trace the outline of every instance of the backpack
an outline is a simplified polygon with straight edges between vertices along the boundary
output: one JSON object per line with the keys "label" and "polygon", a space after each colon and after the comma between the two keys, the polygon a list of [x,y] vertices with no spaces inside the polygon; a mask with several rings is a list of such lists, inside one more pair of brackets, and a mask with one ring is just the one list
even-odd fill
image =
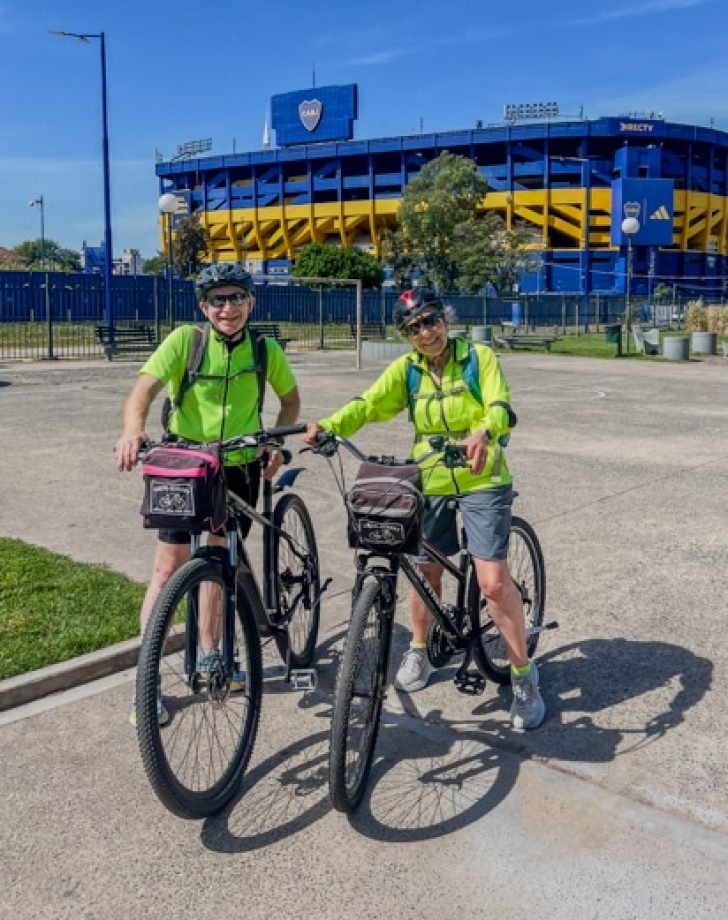
{"label": "backpack", "polygon": [[[173,400],[166,396],[162,407],[161,420],[164,431],[167,432],[172,415],[181,405],[184,397],[197,379],[209,338],[211,325],[206,323],[202,326],[194,326],[192,343],[188,356],[187,364],[177,394]],[[266,387],[267,365],[267,349],[265,337],[260,336],[255,329],[248,327],[248,332],[250,336],[255,369],[258,385],[258,412],[262,413]]]}
{"label": "backpack", "polygon": [[[459,362],[462,370],[464,382],[471,394],[482,407],[484,403],[480,383],[480,375],[478,352],[471,342],[467,342],[468,348],[467,354]],[[423,371],[422,367],[411,360],[408,360],[406,370],[406,387],[408,398],[409,421],[414,422],[414,410],[417,397],[421,384]],[[514,428],[517,423],[517,416],[509,404],[501,401],[494,401],[490,405],[501,406],[507,410],[509,427]]]}
{"label": "backpack", "polygon": [[[477,351],[469,341],[467,355],[460,362],[464,381],[468,389],[480,405],[483,406],[483,400],[479,376],[479,361]],[[406,371],[406,388],[408,397],[409,415],[410,421],[413,421],[416,400],[421,384],[423,371],[421,366],[410,360],[407,364]]]}

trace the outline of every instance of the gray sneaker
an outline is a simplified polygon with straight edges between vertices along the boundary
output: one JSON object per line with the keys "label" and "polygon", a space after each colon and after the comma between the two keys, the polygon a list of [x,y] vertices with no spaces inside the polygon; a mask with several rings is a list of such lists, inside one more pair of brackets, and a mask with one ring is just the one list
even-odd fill
{"label": "gray sneaker", "polygon": [[[170,720],[170,715],[162,699],[161,692],[157,698],[157,708],[158,722],[161,727],[167,725]],[[134,697],[128,719],[129,724],[136,728],[137,726],[137,718],[136,701]]]}
{"label": "gray sneaker", "polygon": [[513,693],[513,701],[510,712],[511,722],[514,729],[519,730],[534,729],[540,726],[545,716],[545,705],[539,690],[539,678],[536,666],[533,662],[530,673],[520,676],[511,673],[511,681]]}
{"label": "gray sneaker", "polygon": [[397,690],[410,693],[423,689],[427,684],[435,669],[430,663],[426,649],[410,648],[404,654],[395,679],[394,685]]}

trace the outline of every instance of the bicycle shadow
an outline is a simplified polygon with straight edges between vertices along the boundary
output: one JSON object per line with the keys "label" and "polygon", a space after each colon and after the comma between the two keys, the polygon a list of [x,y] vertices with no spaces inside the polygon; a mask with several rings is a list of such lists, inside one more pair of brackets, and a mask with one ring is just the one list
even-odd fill
{"label": "bicycle shadow", "polygon": [[[500,725],[484,722],[483,729],[494,731],[514,750],[565,761],[604,763],[658,740],[685,720],[687,711],[697,705],[711,686],[713,663],[680,646],[658,641],[637,641],[619,638],[582,640],[545,653],[537,659],[544,697],[547,704],[547,718],[541,730],[520,735]],[[496,698],[475,708],[473,715],[487,716],[509,704],[511,690],[501,687]],[[626,706],[629,726],[609,727],[598,724],[594,716]],[[623,746],[629,735],[637,736],[634,744]]]}

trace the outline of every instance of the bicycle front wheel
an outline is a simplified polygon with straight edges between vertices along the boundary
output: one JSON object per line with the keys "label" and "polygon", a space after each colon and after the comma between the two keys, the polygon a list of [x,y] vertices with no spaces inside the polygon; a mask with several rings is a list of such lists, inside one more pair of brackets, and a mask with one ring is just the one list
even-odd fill
{"label": "bicycle front wheel", "polygon": [[[227,593],[220,562],[207,558],[193,558],[173,574],[159,595],[146,629],[140,652],[137,677],[136,702],[138,740],[145,772],[160,801],[174,814],[187,818],[205,817],[221,809],[238,791],[257,734],[262,692],[261,650],[255,621],[247,603],[239,603],[230,621],[231,641],[225,642],[224,618]],[[232,649],[232,659],[227,662],[224,648]]]}
{"label": "bicycle front wheel", "polygon": [[[508,565],[511,576],[520,594],[524,611],[526,629],[527,651],[529,658],[535,653],[540,634],[537,630],[542,625],[545,609],[545,569],[542,551],[537,536],[531,525],[521,518],[513,516],[508,551]],[[478,648],[478,664],[486,675],[500,685],[510,682],[510,665],[505,646],[495,625],[487,611],[487,605],[481,595],[474,570],[472,570],[468,592],[468,609],[471,616],[477,616],[474,625],[480,623],[481,639]]]}
{"label": "bicycle front wheel", "polygon": [[[274,507],[273,524],[275,528],[273,559],[274,563],[275,587],[281,623],[287,629],[290,668],[297,669],[309,667],[314,657],[317,640],[320,616],[320,579],[318,557],[313,525],[307,509],[301,498],[294,494],[285,494]],[[288,538],[278,531],[286,533]]]}
{"label": "bicycle front wheel", "polygon": [[335,686],[331,733],[329,776],[330,798],[335,809],[349,813],[358,806],[363,796],[373,757],[387,682],[387,671],[391,636],[393,625],[393,610],[387,610],[381,586],[377,580],[369,580],[356,598]]}

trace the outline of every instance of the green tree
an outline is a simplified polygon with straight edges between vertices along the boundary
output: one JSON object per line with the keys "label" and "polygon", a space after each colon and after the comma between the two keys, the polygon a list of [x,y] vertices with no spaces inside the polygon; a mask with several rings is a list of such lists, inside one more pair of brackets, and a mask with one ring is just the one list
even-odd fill
{"label": "green tree", "polygon": [[416,259],[425,283],[435,286],[444,293],[458,289],[459,260],[461,256],[456,239],[456,228],[473,221],[488,189],[487,181],[480,173],[474,161],[445,151],[423,167],[416,177],[405,187],[401,206],[397,216],[401,239],[392,241],[400,253],[408,253]]}
{"label": "green tree", "polygon": [[292,273],[293,277],[308,277],[361,279],[365,288],[379,287],[384,279],[383,271],[377,259],[355,247],[343,247],[320,243],[312,243],[303,247],[297,256]]}
{"label": "green tree", "polygon": [[166,260],[164,254],[158,251],[156,255],[148,259],[143,261],[143,273],[149,275],[163,275],[166,269]]}
{"label": "green tree", "polygon": [[201,225],[198,214],[194,214],[178,220],[175,226],[174,238],[172,250],[174,268],[180,277],[187,278],[196,274],[200,264],[209,253],[209,237],[205,228]]}
{"label": "green tree", "polygon": [[458,285],[461,290],[472,294],[481,290],[490,283],[501,297],[514,292],[521,273],[537,270],[540,260],[534,249],[538,241],[535,230],[524,222],[516,222],[509,231],[500,216],[494,212],[489,212],[482,216],[478,216],[458,226],[454,233],[454,247],[458,264]]}
{"label": "green tree", "polygon": [[13,248],[28,260],[28,269],[32,271],[44,270],[79,271],[81,267],[81,257],[79,252],[68,248],[61,247],[55,240],[47,238],[43,240],[43,247],[44,263],[41,267],[41,239],[24,241]]}

